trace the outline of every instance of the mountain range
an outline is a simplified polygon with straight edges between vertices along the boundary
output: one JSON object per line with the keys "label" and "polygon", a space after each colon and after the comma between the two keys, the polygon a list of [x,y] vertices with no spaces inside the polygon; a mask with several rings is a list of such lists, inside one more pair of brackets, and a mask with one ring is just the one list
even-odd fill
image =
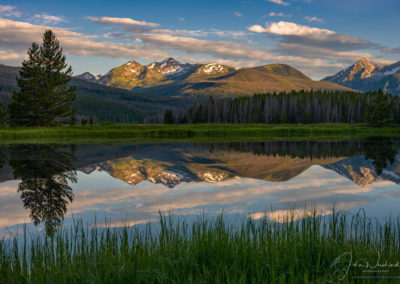
{"label": "mountain range", "polygon": [[173,58],[168,58],[160,62],[154,62],[147,65],[143,65],[133,60],[112,69],[104,75],[96,75],[86,72],[76,77],[105,85],[131,90],[136,92],[170,96],[195,95],[252,95],[255,93],[264,93],[297,90],[308,90],[312,89],[327,90],[349,90],[349,89],[334,83],[325,81],[315,81],[310,78],[298,70],[288,65],[282,64],[273,64],[247,68],[230,66],[216,63],[198,64],[181,63]]}
{"label": "mountain range", "polygon": [[[143,94],[124,89],[97,83],[90,79],[89,73],[81,78],[73,78],[69,84],[76,87],[77,95],[74,105],[77,110],[77,117],[93,117],[96,122],[112,121],[117,122],[142,122],[153,117],[161,117],[167,109],[172,109],[176,111],[183,110],[185,106],[190,105],[193,101],[189,98],[177,98],[163,97],[150,94]],[[11,101],[12,94],[17,88],[16,78],[19,74],[20,67],[13,67],[0,64],[0,102],[7,104]]]}
{"label": "mountain range", "polygon": [[350,66],[334,75],[326,77],[322,80],[332,82],[360,91],[365,91],[381,89],[388,93],[399,94],[400,90],[400,61],[389,65],[380,65],[363,58]]}
{"label": "mountain range", "polygon": [[[272,64],[255,67],[236,67],[216,63],[200,64],[181,63],[173,58],[168,58],[160,62],[154,62],[144,66],[133,60],[114,68],[103,75],[93,74],[86,72],[74,77],[69,84],[77,87],[77,98],[75,102],[78,117],[93,117],[95,122],[111,121],[118,122],[161,122],[163,115],[167,109],[172,109],[176,112],[183,112],[196,101],[200,101],[203,95],[225,96],[250,95],[257,93],[262,93],[299,90],[353,90],[366,91],[380,88],[397,95],[400,91],[400,62],[384,66],[362,59],[346,69],[332,76],[327,77],[320,81],[313,80],[300,71],[288,65],[282,64]],[[10,102],[13,91],[17,90],[16,79],[19,73],[20,68],[0,64],[0,101],[6,104]]]}

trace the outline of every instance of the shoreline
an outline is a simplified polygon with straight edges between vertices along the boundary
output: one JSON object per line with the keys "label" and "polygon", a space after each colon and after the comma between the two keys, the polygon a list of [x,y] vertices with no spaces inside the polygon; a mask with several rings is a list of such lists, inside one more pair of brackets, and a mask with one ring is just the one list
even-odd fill
{"label": "shoreline", "polygon": [[400,126],[396,125],[376,128],[360,124],[271,124],[178,124],[174,125],[158,124],[112,124],[108,125],[78,126],[32,127],[6,127],[0,128],[0,142],[9,141],[44,139],[49,139],[54,140],[67,138],[74,140],[113,140],[117,141],[122,140],[130,141],[141,140],[170,140],[174,141],[181,140],[205,141],[210,140],[228,140],[283,139],[307,140],[308,139],[335,139],[358,138],[373,136],[394,137],[400,137]]}

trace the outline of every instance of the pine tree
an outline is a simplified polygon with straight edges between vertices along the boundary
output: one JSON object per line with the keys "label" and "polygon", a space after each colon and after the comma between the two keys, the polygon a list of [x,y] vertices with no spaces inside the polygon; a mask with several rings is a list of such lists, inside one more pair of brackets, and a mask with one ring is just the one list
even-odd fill
{"label": "pine tree", "polygon": [[12,101],[9,106],[10,120],[10,125],[16,126],[20,125],[21,126],[38,125],[37,117],[41,110],[37,100],[35,96],[40,93],[41,69],[41,65],[39,53],[39,46],[33,42],[31,47],[28,51],[28,60],[24,60],[22,63],[22,67],[19,73],[21,77],[17,78],[17,83],[20,90],[12,95]]}
{"label": "pine tree", "polygon": [[167,110],[164,115],[164,123],[167,124],[174,124],[175,122],[175,117],[173,111],[174,110]]}
{"label": "pine tree", "polygon": [[67,120],[74,121],[74,110],[72,106],[76,96],[75,87],[68,87],[67,83],[71,80],[72,72],[71,66],[66,65],[66,58],[55,35],[51,30],[47,30],[43,36],[43,43],[40,47],[34,42],[28,52],[28,59],[23,61],[20,76],[17,80],[18,86],[20,90],[13,94],[12,101],[9,107],[10,113],[10,124],[17,126],[48,126]]}
{"label": "pine tree", "polygon": [[2,103],[0,103],[0,125],[3,126],[7,124],[7,113],[6,109]]}
{"label": "pine tree", "polygon": [[395,111],[393,102],[390,98],[390,96],[384,94],[382,90],[379,90],[376,95],[372,98],[372,102],[368,109],[368,121],[371,125],[376,126],[381,126],[389,123],[393,121],[394,111]]}

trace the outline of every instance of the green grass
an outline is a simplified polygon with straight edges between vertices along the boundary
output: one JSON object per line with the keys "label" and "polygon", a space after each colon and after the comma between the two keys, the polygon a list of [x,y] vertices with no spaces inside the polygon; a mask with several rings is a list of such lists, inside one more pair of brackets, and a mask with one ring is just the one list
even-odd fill
{"label": "green grass", "polygon": [[[328,216],[319,215],[316,210],[304,214],[303,221],[295,221],[291,214],[282,223],[272,222],[265,218],[255,221],[250,219],[238,220],[228,223],[221,216],[211,220],[203,216],[193,223],[189,223],[184,220],[160,216],[160,231],[151,230],[149,226],[141,230],[134,227],[110,228],[101,228],[83,225],[80,221],[69,229],[61,229],[51,237],[23,235],[25,241],[19,242],[15,239],[0,241],[0,282],[5,283],[339,283],[359,283],[357,277],[400,277],[400,267],[388,267],[399,262],[400,256],[399,238],[400,234],[400,220],[389,219],[381,224],[365,217],[362,212],[354,216],[341,212],[335,212]],[[378,268],[387,272],[363,272],[364,267],[353,267],[350,263],[364,265],[387,264]],[[379,279],[379,281],[392,284],[395,278]],[[362,279],[364,283],[377,283],[378,279]]]}
{"label": "green grass", "polygon": [[400,126],[392,126],[377,128],[370,127],[365,125],[335,124],[318,124],[302,125],[284,124],[278,125],[256,124],[203,124],[181,125],[147,124],[110,124],[109,125],[77,126],[39,127],[11,128],[4,127],[0,129],[0,140],[51,139],[64,139],[64,138],[81,140],[94,139],[102,139],[117,140],[122,139],[129,140],[152,139],[190,139],[195,140],[230,139],[237,140],[262,138],[277,139],[283,139],[287,138],[296,139],[325,138],[342,138],[376,136],[383,136],[400,137]]}

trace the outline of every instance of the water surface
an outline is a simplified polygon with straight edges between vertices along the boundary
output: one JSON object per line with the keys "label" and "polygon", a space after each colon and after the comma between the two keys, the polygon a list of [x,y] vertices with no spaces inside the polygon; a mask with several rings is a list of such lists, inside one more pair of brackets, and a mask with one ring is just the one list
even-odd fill
{"label": "water surface", "polygon": [[331,141],[279,141],[208,143],[203,144],[183,143],[154,143],[101,145],[97,144],[35,144],[3,145],[0,149],[0,236],[7,236],[20,230],[25,222],[29,231],[52,230],[64,224],[69,225],[75,217],[90,223],[106,223],[110,226],[132,225],[158,221],[159,210],[188,218],[193,218],[205,213],[212,216],[223,211],[226,216],[243,216],[258,219],[264,217],[278,221],[289,212],[300,218],[304,207],[317,206],[322,214],[330,214],[334,205],[338,209],[355,212],[364,207],[368,215],[382,220],[391,216],[400,216],[400,169],[399,140],[375,137],[359,140]]}

